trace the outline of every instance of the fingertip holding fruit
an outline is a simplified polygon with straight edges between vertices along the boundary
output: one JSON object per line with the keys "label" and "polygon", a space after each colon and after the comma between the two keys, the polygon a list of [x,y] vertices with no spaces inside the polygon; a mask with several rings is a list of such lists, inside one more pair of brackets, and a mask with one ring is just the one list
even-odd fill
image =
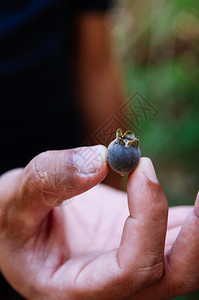
{"label": "fingertip holding fruit", "polygon": [[107,154],[107,159],[110,166],[113,170],[123,176],[133,171],[137,166],[140,160],[141,154],[139,147],[139,137],[136,137],[133,131],[127,131],[123,134],[121,129],[116,130],[116,139],[111,142],[108,147]]}

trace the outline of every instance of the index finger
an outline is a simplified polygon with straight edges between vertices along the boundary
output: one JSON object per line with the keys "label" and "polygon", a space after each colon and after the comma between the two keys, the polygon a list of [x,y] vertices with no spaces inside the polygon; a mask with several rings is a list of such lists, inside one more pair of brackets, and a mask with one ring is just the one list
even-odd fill
{"label": "index finger", "polygon": [[136,276],[132,281],[132,286],[138,280],[143,287],[143,281],[146,285],[153,281],[158,279],[162,276],[164,267],[164,251],[167,222],[168,205],[166,197],[158,181],[151,161],[147,158],[142,158],[136,170],[129,175],[127,188],[128,196],[128,200],[130,215],[126,221],[118,254],[118,258],[120,266],[131,273],[134,271]]}

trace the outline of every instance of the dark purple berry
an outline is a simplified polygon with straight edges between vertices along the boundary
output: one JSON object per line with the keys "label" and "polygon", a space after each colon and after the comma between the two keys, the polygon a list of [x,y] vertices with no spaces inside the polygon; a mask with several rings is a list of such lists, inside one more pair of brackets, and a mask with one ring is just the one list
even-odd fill
{"label": "dark purple berry", "polygon": [[139,137],[136,137],[133,131],[127,131],[123,134],[121,129],[116,130],[116,139],[111,142],[108,147],[107,155],[107,159],[110,166],[114,171],[122,175],[125,175],[134,170],[137,166],[139,162],[141,154],[138,144],[139,144]]}

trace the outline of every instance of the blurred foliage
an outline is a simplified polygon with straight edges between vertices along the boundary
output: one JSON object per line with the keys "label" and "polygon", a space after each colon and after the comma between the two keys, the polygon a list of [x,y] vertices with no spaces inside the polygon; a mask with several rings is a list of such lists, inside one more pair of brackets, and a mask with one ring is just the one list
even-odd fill
{"label": "blurred foliage", "polygon": [[[147,101],[155,107],[158,113],[155,117],[140,118],[137,133],[140,137],[140,145],[143,156],[149,156],[153,161],[160,180],[167,196],[170,205],[193,204],[198,189],[199,175],[199,62],[199,0],[120,0],[112,15],[113,44],[123,62],[126,93],[127,98],[137,91],[143,94]],[[178,298],[179,299],[199,299],[199,293]]]}
{"label": "blurred foliage", "polygon": [[169,0],[121,0],[113,14],[113,24],[114,45],[123,62],[127,98],[137,91],[143,94],[148,101],[159,111],[156,117],[139,119],[139,129],[135,131],[141,138],[140,144],[143,156],[148,156],[152,158],[156,167],[159,177],[167,194],[170,205],[183,204],[193,204],[198,187],[199,174],[198,170],[199,162],[199,102],[199,67],[199,2],[194,0],[187,1]]}

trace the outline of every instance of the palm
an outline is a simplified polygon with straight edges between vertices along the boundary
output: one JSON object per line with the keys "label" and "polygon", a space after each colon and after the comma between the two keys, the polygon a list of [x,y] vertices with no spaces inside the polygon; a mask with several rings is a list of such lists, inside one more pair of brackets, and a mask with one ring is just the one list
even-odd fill
{"label": "palm", "polygon": [[[73,257],[79,256],[86,253],[102,251],[103,252],[119,247],[122,232],[125,220],[128,215],[128,210],[126,198],[126,194],[104,186],[102,187],[99,186],[77,197],[71,205],[64,207],[64,212],[69,246],[71,255]],[[105,193],[106,198],[103,197]]]}
{"label": "palm", "polygon": [[[125,220],[128,214],[126,194],[104,186],[98,186],[79,196],[69,205],[62,207],[53,208],[45,219],[41,224],[34,236],[29,239],[20,253],[10,253],[18,266],[26,266],[27,270],[30,275],[27,279],[35,285],[39,287],[45,290],[49,287],[53,288],[54,292],[59,289],[63,289],[63,295],[65,295],[64,291],[68,289],[69,284],[71,289],[74,281],[80,273],[84,266],[96,258],[112,249],[118,248]],[[101,267],[101,263],[99,260],[99,269],[96,267],[96,273]],[[111,255],[111,260],[114,256],[114,249]],[[103,197],[106,192],[106,198]]]}
{"label": "palm", "polygon": [[[37,278],[40,283],[41,278],[46,278],[45,285],[49,286],[49,283],[54,290],[61,289],[64,296],[64,290],[68,290],[68,285],[71,289],[73,283],[75,283],[80,273],[90,265],[90,269],[93,270],[92,265],[94,263],[94,271],[101,281],[100,270],[104,261],[108,271],[108,262],[105,257],[112,263],[120,243],[123,227],[128,214],[128,208],[126,198],[126,194],[104,186],[98,186],[79,196],[69,205],[52,209],[36,236],[28,242],[27,253],[31,253],[35,262],[33,276],[37,273]],[[190,211],[191,207],[179,208],[171,210],[166,242],[166,250],[172,246],[185,218]],[[106,278],[108,281],[112,278]],[[106,198],[103,197],[106,193]],[[85,276],[87,279],[87,272]]]}

